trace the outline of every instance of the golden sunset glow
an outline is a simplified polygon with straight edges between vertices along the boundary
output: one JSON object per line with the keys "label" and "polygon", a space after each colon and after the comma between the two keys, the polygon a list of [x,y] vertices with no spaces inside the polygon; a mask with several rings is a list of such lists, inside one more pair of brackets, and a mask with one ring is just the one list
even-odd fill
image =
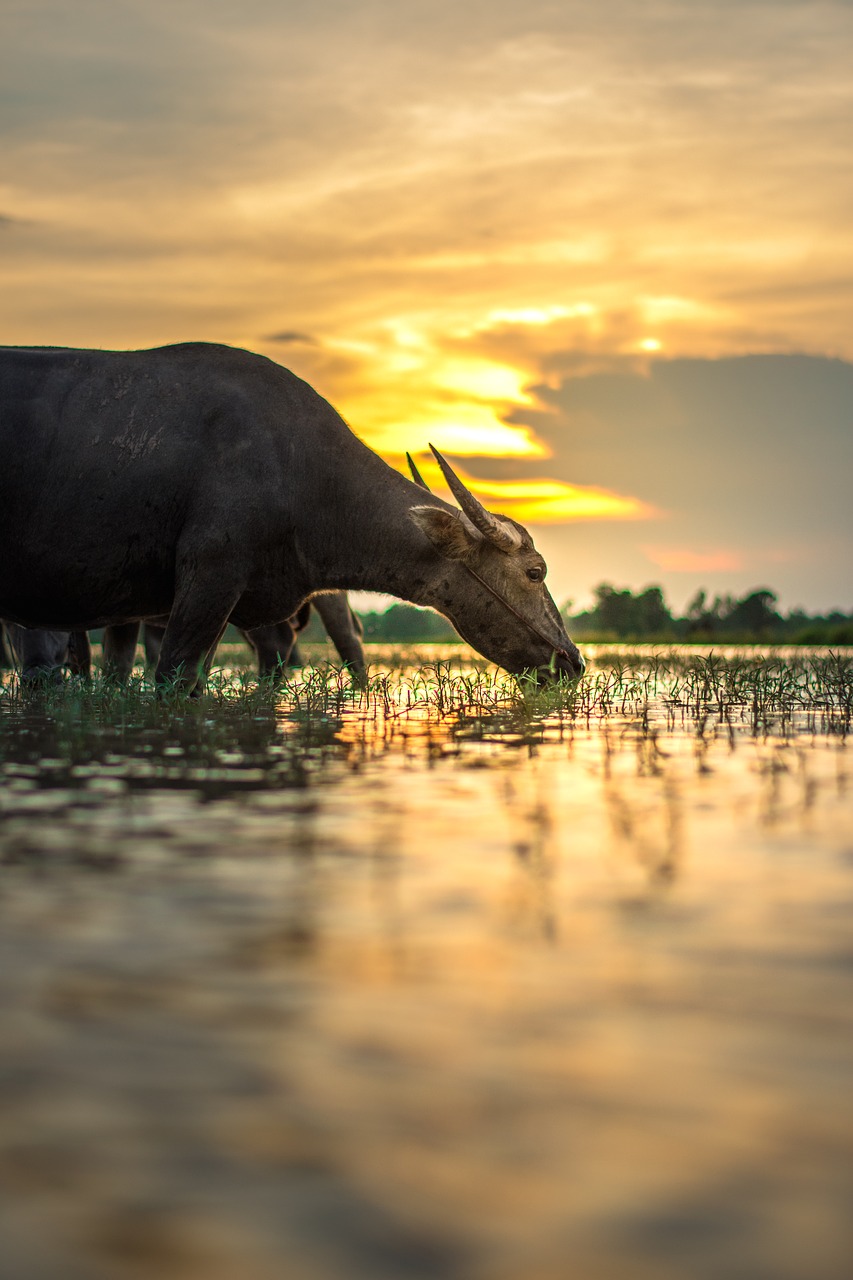
{"label": "golden sunset glow", "polygon": [[460,393],[476,401],[496,403],[523,403],[528,399],[523,392],[523,376],[520,371],[505,365],[479,360],[462,360],[444,359],[438,373],[438,384],[453,392]]}
{"label": "golden sunset glow", "polygon": [[336,351],[361,355],[365,349],[370,353],[370,375],[362,385],[348,385],[336,404],[363,439],[389,459],[396,454],[424,450],[431,441],[443,451],[463,456],[512,457],[528,459],[546,459],[550,452],[528,427],[505,420],[512,411],[531,402],[524,386],[531,376],[513,365],[483,359],[446,356],[432,341],[432,335],[394,324],[392,341],[375,341],[359,349],[354,343],[335,343]]}
{"label": "golden sunset glow", "polygon": [[[734,560],[682,549],[714,539],[722,493],[745,539],[758,539],[752,497],[703,487],[709,467],[697,454],[716,440],[725,413],[736,446],[759,437],[777,447],[779,370],[767,358],[816,359],[830,389],[811,396],[822,407],[844,400],[832,361],[853,361],[849,137],[853,90],[848,64],[853,25],[850,6],[796,1],[773,10],[773,40],[765,39],[769,10],[755,1],[654,6],[492,5],[487,27],[466,6],[432,11],[383,0],[364,9],[330,1],[310,9],[149,4],[117,7],[95,0],[82,12],[45,0],[37,6],[14,6],[4,25],[6,130],[0,189],[0,251],[4,256],[0,342],[123,348],[199,339],[243,346],[281,362],[317,387],[371,446],[393,461],[432,442],[449,455],[507,465],[488,500],[528,521],[550,525],[596,522],[597,541],[571,545],[573,574],[586,553],[585,575],[703,572],[734,573]],[[829,567],[846,535],[829,527],[809,543],[815,520],[803,510],[801,541],[831,595]],[[844,471],[832,407],[826,447],[812,452],[808,465]],[[813,422],[815,410],[793,392],[784,398],[794,450],[799,420]],[[660,554],[641,551],[629,527],[658,520]],[[725,408],[716,414],[703,385],[713,368],[726,375]],[[769,575],[785,535],[782,526],[760,540]],[[816,578],[804,572],[788,589],[811,591]],[[601,538],[609,521],[623,530],[618,543]]]}
{"label": "golden sunset glow", "polygon": [[516,325],[546,325],[569,317],[592,316],[595,312],[595,307],[588,303],[580,302],[570,307],[557,304],[542,307],[528,306],[515,309],[496,309],[489,312],[481,327],[488,328],[501,324]]}
{"label": "golden sunset glow", "polygon": [[431,440],[441,451],[461,456],[483,456],[525,459],[541,459],[549,456],[546,447],[534,438],[527,429],[517,428],[502,423],[489,407],[460,403],[449,405],[438,402],[413,409],[408,405],[400,407],[400,413],[384,426],[377,424],[358,433],[378,451],[390,460],[399,455],[400,443],[411,444],[409,452],[422,450]]}
{"label": "golden sunset glow", "polygon": [[486,504],[513,517],[524,524],[559,524],[577,521],[616,520],[644,520],[652,518],[656,513],[651,506],[631,497],[624,497],[603,489],[566,484],[558,481],[532,479],[526,482],[485,482],[470,480],[484,497]]}
{"label": "golden sunset glow", "polygon": [[[559,524],[578,521],[615,520],[648,520],[656,515],[654,508],[635,499],[594,487],[572,485],[553,480],[532,478],[523,482],[482,479],[469,474],[459,466],[456,473],[485,506],[510,516],[522,523]],[[416,457],[417,467],[432,490],[453,501],[447,491],[438,468],[430,456]],[[407,472],[405,458],[391,459],[400,471]]]}

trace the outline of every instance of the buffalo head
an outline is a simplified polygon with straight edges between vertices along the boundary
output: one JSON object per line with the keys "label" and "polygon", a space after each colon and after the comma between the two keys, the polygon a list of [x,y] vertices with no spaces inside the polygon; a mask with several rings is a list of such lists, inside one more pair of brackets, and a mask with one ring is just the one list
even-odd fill
{"label": "buffalo head", "polygon": [[[447,613],[463,637],[485,656],[514,674],[535,671],[541,678],[566,677],[572,679],[582,676],[586,663],[565,630],[559,611],[545,585],[546,565],[526,529],[512,519],[489,512],[466,487],[438,451],[430,446],[450,489],[460,506],[459,511],[436,505],[415,505],[409,515],[458,578],[456,590],[451,590],[448,580],[444,598],[439,587],[436,607]],[[414,481],[430,492],[410,458]]]}

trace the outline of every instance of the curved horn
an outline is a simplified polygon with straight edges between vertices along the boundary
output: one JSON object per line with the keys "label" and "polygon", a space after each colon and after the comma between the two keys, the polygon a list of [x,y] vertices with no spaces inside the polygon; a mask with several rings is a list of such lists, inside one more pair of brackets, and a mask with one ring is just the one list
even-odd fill
{"label": "curved horn", "polygon": [[501,551],[508,552],[519,546],[521,542],[519,533],[489,512],[469,491],[435,447],[430,444],[430,448],[436,459],[451,491],[465,514],[476,528]]}
{"label": "curved horn", "polygon": [[406,456],[412,477],[414,482],[427,492],[430,492],[429,488],[419,471],[410,453],[406,452]]}

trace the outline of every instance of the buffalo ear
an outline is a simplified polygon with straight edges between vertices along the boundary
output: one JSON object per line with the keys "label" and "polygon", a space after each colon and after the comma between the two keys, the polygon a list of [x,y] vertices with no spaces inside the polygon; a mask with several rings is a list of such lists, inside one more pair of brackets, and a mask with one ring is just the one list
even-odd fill
{"label": "buffalo ear", "polygon": [[420,506],[409,509],[409,517],[423,532],[440,554],[449,560],[463,560],[469,557],[480,540],[473,530],[466,528],[461,519],[452,513],[433,506]]}

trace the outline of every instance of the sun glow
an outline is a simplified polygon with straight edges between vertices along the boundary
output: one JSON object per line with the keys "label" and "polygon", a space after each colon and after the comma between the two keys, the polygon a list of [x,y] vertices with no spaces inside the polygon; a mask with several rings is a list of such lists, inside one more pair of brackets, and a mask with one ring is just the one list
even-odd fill
{"label": "sun glow", "polygon": [[450,359],[443,361],[436,374],[436,382],[440,386],[485,402],[496,401],[523,404],[530,403],[530,399],[523,388],[528,376],[521,370],[504,364],[469,358],[465,359]]}
{"label": "sun glow", "polygon": [[596,308],[590,303],[582,302],[570,306],[558,305],[521,307],[516,309],[497,309],[490,311],[485,321],[479,328],[484,329],[499,325],[520,325],[543,326],[568,318],[585,318],[595,314]]}
{"label": "sun glow", "polygon": [[490,500],[494,506],[525,524],[556,524],[577,521],[605,520],[616,521],[651,519],[656,513],[652,507],[638,499],[593,486],[579,486],[552,480],[532,480],[524,484],[490,486]]}
{"label": "sun glow", "polygon": [[430,441],[443,452],[464,457],[510,457],[529,460],[544,459],[550,456],[547,448],[527,428],[502,422],[489,406],[474,403],[456,402],[450,406],[441,402],[421,404],[413,413],[411,401],[407,400],[399,405],[399,412],[389,420],[380,421],[375,418],[367,428],[358,432],[368,444],[387,458],[403,457],[406,450],[413,453],[426,450]]}
{"label": "sun glow", "polygon": [[[430,440],[443,451],[459,456],[504,457],[545,460],[551,452],[529,427],[506,421],[514,410],[534,403],[527,389],[534,372],[507,361],[489,359],[478,353],[447,349],[447,330],[435,317],[411,319],[395,317],[364,339],[357,335],[325,341],[331,378],[343,385],[333,400],[366,443],[388,458],[426,449]],[[304,358],[318,361],[318,381],[322,382],[324,349],[303,351]],[[448,341],[459,346],[458,334]]]}
{"label": "sun glow", "polygon": [[[498,480],[473,477],[456,467],[461,479],[488,508],[510,516],[525,524],[558,524],[579,521],[608,520],[644,520],[654,518],[658,513],[652,506],[632,496],[622,495],[600,487],[576,485],[548,478],[532,478],[528,480]],[[446,488],[437,466],[430,455],[416,458],[418,467],[431,489],[446,496]],[[408,471],[404,458],[390,458],[391,463],[403,472]]]}

